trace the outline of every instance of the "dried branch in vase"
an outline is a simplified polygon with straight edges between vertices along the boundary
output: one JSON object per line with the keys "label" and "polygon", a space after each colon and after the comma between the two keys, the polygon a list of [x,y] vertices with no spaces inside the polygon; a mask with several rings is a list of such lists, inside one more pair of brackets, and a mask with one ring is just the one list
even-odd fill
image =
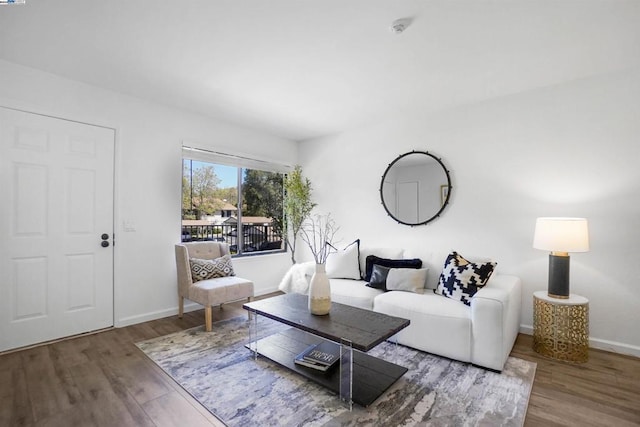
{"label": "dried branch in vase", "polygon": [[309,247],[314,257],[316,264],[325,264],[332,245],[335,235],[339,228],[329,213],[325,215],[317,214],[310,217],[304,222],[301,231],[301,238]]}

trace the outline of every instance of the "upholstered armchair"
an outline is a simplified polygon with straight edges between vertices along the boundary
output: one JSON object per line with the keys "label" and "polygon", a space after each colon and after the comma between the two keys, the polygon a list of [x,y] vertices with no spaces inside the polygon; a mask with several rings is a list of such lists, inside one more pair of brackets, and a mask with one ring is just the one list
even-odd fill
{"label": "upholstered armchair", "polygon": [[179,313],[179,318],[183,316],[185,298],[205,306],[205,328],[208,333],[212,330],[212,306],[218,306],[222,308],[222,304],[244,299],[251,301],[254,295],[254,285],[252,281],[235,276],[233,272],[228,244],[220,242],[193,242],[175,245],[175,253],[177,269]]}

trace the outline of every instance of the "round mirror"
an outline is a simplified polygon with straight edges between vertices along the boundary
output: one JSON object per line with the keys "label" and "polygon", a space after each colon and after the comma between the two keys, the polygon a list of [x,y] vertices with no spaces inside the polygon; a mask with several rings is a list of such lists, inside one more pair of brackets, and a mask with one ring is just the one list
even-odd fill
{"label": "round mirror", "polygon": [[400,223],[413,226],[425,224],[433,220],[440,215],[448,203],[452,187],[449,173],[441,160],[428,152],[414,151],[400,155],[388,166],[382,178],[380,189],[382,204],[389,215]]}

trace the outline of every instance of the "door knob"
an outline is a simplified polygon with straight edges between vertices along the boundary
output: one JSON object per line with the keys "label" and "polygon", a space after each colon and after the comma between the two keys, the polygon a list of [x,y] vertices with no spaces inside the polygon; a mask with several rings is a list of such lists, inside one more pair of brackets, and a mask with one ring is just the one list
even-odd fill
{"label": "door knob", "polygon": [[105,240],[109,239],[109,235],[105,233],[104,232],[101,236],[102,241],[103,240]]}
{"label": "door knob", "polygon": [[101,242],[101,246],[105,248],[109,246],[109,242],[105,240]]}

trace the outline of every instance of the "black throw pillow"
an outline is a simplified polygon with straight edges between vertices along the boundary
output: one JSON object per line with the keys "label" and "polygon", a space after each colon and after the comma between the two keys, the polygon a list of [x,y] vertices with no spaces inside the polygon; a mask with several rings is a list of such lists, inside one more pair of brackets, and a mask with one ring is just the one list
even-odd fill
{"label": "black throw pillow", "polygon": [[386,284],[387,277],[390,269],[386,267],[377,264],[373,266],[371,276],[369,281],[366,286],[373,288],[382,290],[386,292],[387,291]]}
{"label": "black throw pillow", "polygon": [[373,267],[375,265],[380,265],[384,267],[391,268],[409,268],[418,269],[422,267],[422,262],[419,258],[409,259],[392,259],[380,258],[374,255],[370,255],[366,257],[365,268],[365,275],[364,280],[370,283]]}

